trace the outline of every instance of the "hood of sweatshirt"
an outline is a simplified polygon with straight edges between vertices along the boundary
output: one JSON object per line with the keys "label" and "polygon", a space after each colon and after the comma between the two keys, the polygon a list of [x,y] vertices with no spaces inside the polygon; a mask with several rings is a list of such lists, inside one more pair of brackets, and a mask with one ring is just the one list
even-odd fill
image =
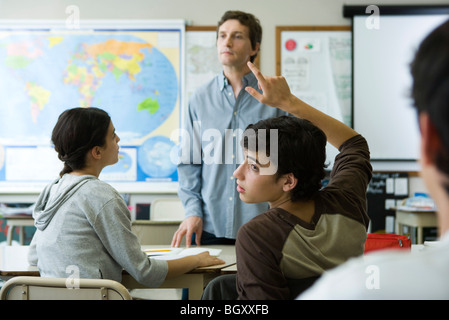
{"label": "hood of sweatshirt", "polygon": [[46,228],[61,206],[88,181],[97,179],[97,177],[90,175],[77,176],[69,174],[65,174],[62,178],[58,178],[44,188],[37,200],[33,213],[36,228],[42,231]]}

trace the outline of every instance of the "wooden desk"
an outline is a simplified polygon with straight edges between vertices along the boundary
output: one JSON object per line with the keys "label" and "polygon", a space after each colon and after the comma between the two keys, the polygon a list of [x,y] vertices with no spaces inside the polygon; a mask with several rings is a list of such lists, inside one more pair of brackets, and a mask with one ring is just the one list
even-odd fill
{"label": "wooden desk", "polygon": [[417,228],[417,240],[416,244],[423,244],[424,241],[423,236],[423,228],[428,227],[438,227],[437,217],[435,211],[425,211],[397,209],[396,212],[396,233],[403,235],[403,226],[413,227]]}
{"label": "wooden desk", "polygon": [[[167,280],[160,286],[163,288],[189,288],[189,299],[196,300],[200,299],[204,288],[210,280],[221,274],[221,270],[235,264],[235,247],[223,245],[211,245],[206,248],[221,249],[222,251],[219,257],[227,263],[222,265],[200,268],[198,268],[188,273],[172,279]],[[37,268],[29,265],[27,260],[28,246],[6,246],[0,248],[0,276],[5,279],[15,276],[39,276],[39,272]],[[123,272],[122,282],[127,289],[141,288],[145,287],[139,283],[126,272]],[[142,246],[143,250],[161,246]]]}
{"label": "wooden desk", "polygon": [[26,276],[39,276],[39,269],[35,266],[30,266],[27,259],[28,250],[29,246],[5,246],[0,248],[0,277]]}
{"label": "wooden desk", "polygon": [[[207,245],[203,247],[214,249],[221,249],[222,251],[219,258],[226,262],[222,265],[198,268],[188,273],[184,274],[172,279],[166,280],[161,286],[161,288],[189,288],[189,300],[200,300],[204,289],[209,282],[214,278],[222,274],[222,270],[236,264],[235,246],[231,245]],[[127,273],[125,272],[122,279],[122,284],[128,288],[142,288],[144,287]],[[141,249],[145,250],[153,248],[160,248],[160,245],[143,245]]]}
{"label": "wooden desk", "polygon": [[221,270],[221,274],[233,274],[237,273],[237,266],[238,265],[234,264],[233,265],[226,267],[222,269]]}

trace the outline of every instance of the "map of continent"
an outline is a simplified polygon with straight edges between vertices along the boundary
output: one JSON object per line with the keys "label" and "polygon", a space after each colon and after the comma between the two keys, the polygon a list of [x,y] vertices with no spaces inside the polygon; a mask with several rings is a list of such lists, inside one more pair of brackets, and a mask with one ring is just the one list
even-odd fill
{"label": "map of continent", "polygon": [[[180,98],[180,53],[172,48],[165,50],[157,41],[160,31],[147,31],[148,38],[142,37],[143,32],[81,32],[70,34],[38,31],[34,32],[23,32],[5,31],[0,34],[0,180],[8,180],[8,152],[14,148],[14,153],[23,148],[50,145],[51,132],[58,117],[64,110],[75,107],[98,107],[108,112],[121,139],[121,153],[118,164],[107,169],[107,173],[112,180],[122,180],[129,169],[134,173],[124,180],[145,181],[164,178],[170,181],[177,180],[175,163],[168,168],[165,162],[158,172],[157,164],[167,155],[158,154],[163,148],[148,150],[148,146],[153,144],[146,142],[167,137],[179,126],[180,110],[179,104]],[[143,152],[157,154],[155,163],[150,163],[147,156],[138,156]],[[139,157],[146,160],[139,162]]]}

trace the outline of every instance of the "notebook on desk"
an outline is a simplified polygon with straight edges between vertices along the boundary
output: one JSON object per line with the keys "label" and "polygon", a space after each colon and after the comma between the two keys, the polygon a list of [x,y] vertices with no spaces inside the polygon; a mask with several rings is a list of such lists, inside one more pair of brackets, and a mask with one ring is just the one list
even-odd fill
{"label": "notebook on desk", "polygon": [[187,256],[192,255],[198,254],[202,252],[208,251],[211,256],[219,256],[222,250],[220,249],[214,249],[202,247],[188,248],[180,248],[164,247],[159,248],[153,248],[145,249],[144,252],[150,257],[158,259],[175,259]]}

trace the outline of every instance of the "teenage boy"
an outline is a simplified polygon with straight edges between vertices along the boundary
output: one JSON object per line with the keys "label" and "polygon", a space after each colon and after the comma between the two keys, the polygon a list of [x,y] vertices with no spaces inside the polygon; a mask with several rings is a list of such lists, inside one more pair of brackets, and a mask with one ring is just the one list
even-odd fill
{"label": "teenage boy", "polygon": [[[267,203],[253,204],[246,204],[241,201],[235,188],[233,173],[241,160],[236,156],[240,153],[238,135],[239,131],[243,132],[247,125],[262,119],[286,114],[280,110],[263,105],[251,97],[243,88],[249,86],[257,90],[257,81],[247,65],[247,61],[254,61],[259,51],[262,35],[262,29],[258,19],[251,14],[238,11],[227,11],[218,23],[217,34],[217,47],[218,57],[223,67],[223,72],[197,90],[190,99],[184,128],[193,141],[187,141],[186,146],[192,154],[188,161],[182,160],[178,167],[179,181],[178,194],[185,208],[185,219],[173,237],[172,245],[178,247],[186,235],[186,246],[190,246],[194,233],[196,244],[234,244],[237,231],[240,226],[267,209]],[[210,156],[213,145],[213,161],[205,162],[203,156]],[[218,137],[209,135],[210,132],[219,133]]]}
{"label": "teenage boy", "polygon": [[[246,91],[262,103],[279,108],[297,117],[281,117],[264,120],[248,127],[244,134],[243,145],[246,160],[234,172],[240,199],[247,203],[268,202],[270,207],[268,211],[254,218],[240,228],[236,240],[237,272],[236,287],[239,299],[291,299],[325,271],[363,253],[369,220],[366,208],[366,190],[372,174],[368,146],[366,140],[351,128],[308,105],[293,95],[283,77],[264,77],[255,66],[249,63],[263,93],[248,87]],[[340,151],[335,160],[329,183],[324,189],[320,186],[325,174],[326,140]],[[277,143],[277,154],[271,154],[272,147],[272,143]],[[278,139],[270,139],[274,133]],[[225,282],[232,284],[232,278]]]}

